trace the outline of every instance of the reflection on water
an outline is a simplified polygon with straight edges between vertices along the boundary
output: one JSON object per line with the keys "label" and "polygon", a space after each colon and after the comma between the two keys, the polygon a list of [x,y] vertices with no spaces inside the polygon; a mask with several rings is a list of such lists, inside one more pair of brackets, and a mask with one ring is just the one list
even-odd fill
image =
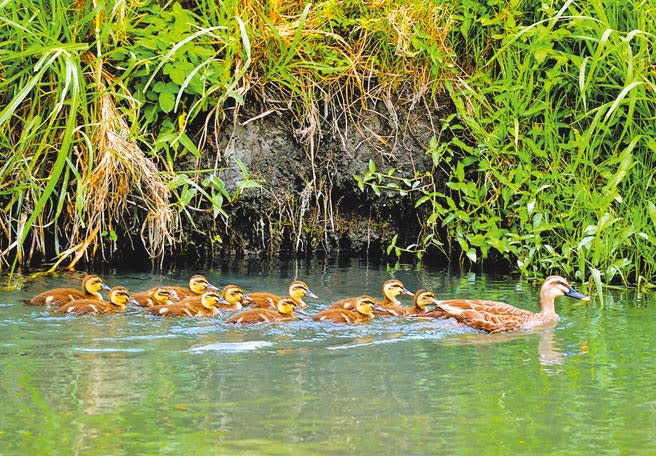
{"label": "reflection on water", "polygon": [[[452,322],[422,319],[385,319],[356,327],[332,325],[303,320],[280,325],[237,327],[213,319],[158,319],[133,309],[126,314],[76,318],[51,314],[47,309],[22,306],[19,300],[61,283],[77,284],[79,274],[39,278],[17,292],[0,292],[0,385],[4,400],[0,421],[0,454],[177,454],[195,452],[214,454],[471,454],[593,453],[648,454],[656,447],[656,408],[651,393],[656,387],[656,322],[653,302],[625,292],[609,295],[603,307],[560,300],[556,306],[562,319],[556,326],[526,333],[481,334]],[[440,297],[495,299],[537,311],[537,285],[478,274],[452,275],[445,271],[395,270],[354,262],[282,263],[274,266],[239,263],[206,273],[213,284],[239,283],[248,290],[269,289],[283,294],[291,278],[304,278],[321,298],[308,303],[310,313],[341,297],[363,293],[379,295],[381,282],[395,275],[411,289],[430,288]],[[106,274],[106,282],[139,290],[163,283],[183,283],[193,271],[181,271],[165,276],[146,274]]]}

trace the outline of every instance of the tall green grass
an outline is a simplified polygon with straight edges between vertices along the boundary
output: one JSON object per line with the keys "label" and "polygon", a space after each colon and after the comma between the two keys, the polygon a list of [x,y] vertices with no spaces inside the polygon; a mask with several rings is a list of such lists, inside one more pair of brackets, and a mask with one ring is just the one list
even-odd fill
{"label": "tall green grass", "polygon": [[[0,231],[0,265],[10,269],[33,260],[74,267],[80,259],[111,258],[118,246],[138,241],[158,261],[181,243],[183,230],[195,230],[199,215],[214,219],[213,242],[231,225],[230,205],[248,188],[262,186],[260,191],[281,203],[279,229],[290,229],[293,248],[304,249],[303,239],[323,239],[327,246],[336,207],[329,156],[322,155],[322,142],[328,132],[338,139],[354,128],[368,138],[370,147],[384,158],[390,146],[361,128],[362,117],[374,106],[386,105],[394,130],[395,103],[427,99],[427,107],[446,91],[452,99],[452,112],[437,125],[435,139],[426,146],[434,167],[408,176],[374,163],[353,184],[411,197],[422,217],[416,241],[409,245],[397,236],[390,240],[389,253],[438,254],[472,264],[502,262],[530,277],[556,272],[596,283],[653,284],[656,270],[653,137],[654,87],[654,1],[485,2],[472,0],[422,2],[329,0],[315,3],[243,0],[184,2],[105,1],[68,3],[0,1],[0,150]],[[265,182],[254,182],[244,164],[211,149],[225,122],[237,120],[246,102],[257,102],[263,116],[282,112],[290,118],[290,129],[307,154],[305,187],[287,195],[275,195]],[[235,188],[227,188],[219,176],[224,167],[233,167],[241,176]]]}
{"label": "tall green grass", "polygon": [[[440,140],[432,142],[428,149],[433,158],[435,175],[446,175],[445,186],[432,182],[416,191],[417,206],[428,208],[424,230],[417,243],[405,249],[393,242],[389,249],[399,254],[408,249],[421,255],[432,247],[444,248],[448,242],[456,242],[456,255],[471,263],[485,263],[492,260],[507,262],[529,277],[558,273],[597,284],[623,283],[654,284],[656,279],[656,213],[654,203],[656,168],[654,149],[655,76],[653,68],[656,29],[648,14],[656,5],[651,2],[566,2],[562,5],[542,3],[534,12],[517,8],[469,10],[470,17],[461,19],[461,29],[453,37],[471,52],[471,72],[447,84],[457,113],[443,120]],[[357,178],[364,184],[381,186],[389,181],[390,175],[370,172]],[[425,176],[417,176],[412,182],[427,182]]]}

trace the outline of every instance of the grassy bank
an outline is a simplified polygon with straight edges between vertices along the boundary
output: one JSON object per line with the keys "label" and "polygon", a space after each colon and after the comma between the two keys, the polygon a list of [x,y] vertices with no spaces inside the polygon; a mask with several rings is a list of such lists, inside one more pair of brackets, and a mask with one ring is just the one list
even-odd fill
{"label": "grassy bank", "polygon": [[[267,184],[253,181],[241,163],[233,163],[211,147],[230,113],[237,116],[246,99],[258,101],[263,113],[284,113],[306,154],[312,178],[307,184],[323,211],[333,211],[320,167],[321,137],[358,126],[359,112],[379,102],[390,106],[395,99],[431,99],[447,91],[453,102],[452,115],[435,121],[435,140],[425,146],[435,166],[412,175],[391,175],[383,159],[352,183],[364,189],[402,194],[416,204],[424,221],[412,246],[391,238],[389,253],[440,253],[472,263],[502,260],[530,277],[556,272],[595,282],[654,283],[656,274],[653,136],[653,25],[649,19],[656,4],[623,2],[476,2],[328,1],[309,4],[288,1],[114,2],[0,2],[0,34],[5,45],[0,57],[0,200],[1,266],[9,269],[34,261],[54,261],[54,265],[73,267],[82,259],[114,257],[117,245],[138,244],[157,261],[180,245],[182,231],[203,216],[213,219],[212,237],[230,229],[231,206],[245,189]],[[242,174],[236,185],[227,187],[219,176],[222,167],[235,167]]]}

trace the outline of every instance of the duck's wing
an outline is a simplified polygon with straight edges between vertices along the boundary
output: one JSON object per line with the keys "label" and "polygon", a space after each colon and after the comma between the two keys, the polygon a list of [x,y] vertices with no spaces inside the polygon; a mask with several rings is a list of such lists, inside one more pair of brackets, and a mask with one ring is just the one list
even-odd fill
{"label": "duck's wing", "polygon": [[153,315],[166,317],[181,316],[198,316],[198,309],[193,308],[186,304],[175,303],[177,304],[155,306],[147,308],[146,312]]}
{"label": "duck's wing", "polygon": [[268,309],[259,308],[255,308],[241,312],[232,316],[226,320],[227,323],[240,324],[247,324],[268,323],[276,320],[275,312],[271,311]]}
{"label": "duck's wing", "polygon": [[61,306],[71,301],[83,299],[89,297],[79,290],[71,288],[58,288],[43,292],[35,296],[28,301],[27,304],[34,305]]}
{"label": "duck's wing", "polygon": [[89,299],[79,300],[71,301],[62,305],[53,311],[58,313],[75,314],[94,314],[106,312],[107,305],[100,301]]}
{"label": "duck's wing", "polygon": [[493,333],[517,329],[524,325],[525,322],[534,316],[532,312],[512,306],[506,303],[494,301],[480,300],[444,300],[437,303],[438,307],[447,313],[447,317],[453,317],[462,322],[472,327]]}

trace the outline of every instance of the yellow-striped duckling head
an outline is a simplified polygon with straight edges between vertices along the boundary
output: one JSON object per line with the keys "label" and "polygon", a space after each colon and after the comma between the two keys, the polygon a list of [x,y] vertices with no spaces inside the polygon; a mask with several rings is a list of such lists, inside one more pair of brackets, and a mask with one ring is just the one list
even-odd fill
{"label": "yellow-striped duckling head", "polygon": [[303,297],[318,298],[318,296],[310,290],[309,286],[304,281],[298,280],[294,280],[289,287],[289,295],[297,304],[300,308],[304,308],[307,306],[302,299]]}
{"label": "yellow-striped duckling head", "polygon": [[291,315],[294,311],[298,311],[300,314],[307,315],[300,305],[290,296],[286,296],[279,299],[276,304],[276,308],[278,312],[284,315]]}
{"label": "yellow-striped duckling head", "polygon": [[110,289],[109,294],[109,302],[114,306],[118,307],[122,309],[126,308],[127,304],[129,303],[137,305],[137,302],[130,295],[127,288],[122,286],[118,286]]}
{"label": "yellow-striped duckling head", "polygon": [[355,310],[359,313],[366,316],[370,317],[374,316],[373,310],[386,310],[379,306],[374,298],[367,295],[363,295],[356,298],[355,306]]}
{"label": "yellow-striped duckling head", "polygon": [[406,288],[400,280],[396,279],[391,279],[383,282],[383,294],[391,300],[395,300],[397,296],[402,295],[408,295],[413,296],[414,294]]}
{"label": "yellow-striped duckling head", "polygon": [[152,297],[157,303],[157,305],[166,305],[178,300],[178,296],[176,291],[174,289],[165,287],[157,287],[153,293]]}
{"label": "yellow-striped duckling head", "polygon": [[110,290],[110,287],[104,284],[103,280],[100,276],[91,274],[84,277],[82,281],[82,289],[86,292],[93,295],[97,295],[102,290]]}
{"label": "yellow-striped duckling head", "polygon": [[437,305],[438,302],[433,292],[425,289],[420,289],[415,293],[414,302],[415,306],[423,311],[427,306],[432,305]]}
{"label": "yellow-striped duckling head", "polygon": [[229,304],[234,306],[235,305],[240,304],[244,305],[250,303],[252,300],[244,291],[239,285],[229,284],[224,287],[222,294],[223,299]]}
{"label": "yellow-striped duckling head", "polygon": [[218,288],[210,283],[206,277],[202,275],[193,275],[189,281],[189,287],[192,292],[198,295],[202,294],[206,291],[217,291]]}
{"label": "yellow-striped duckling head", "polygon": [[217,307],[221,304],[226,305],[227,303],[219,294],[217,291],[205,291],[201,296],[201,305],[208,310],[212,310]]}

